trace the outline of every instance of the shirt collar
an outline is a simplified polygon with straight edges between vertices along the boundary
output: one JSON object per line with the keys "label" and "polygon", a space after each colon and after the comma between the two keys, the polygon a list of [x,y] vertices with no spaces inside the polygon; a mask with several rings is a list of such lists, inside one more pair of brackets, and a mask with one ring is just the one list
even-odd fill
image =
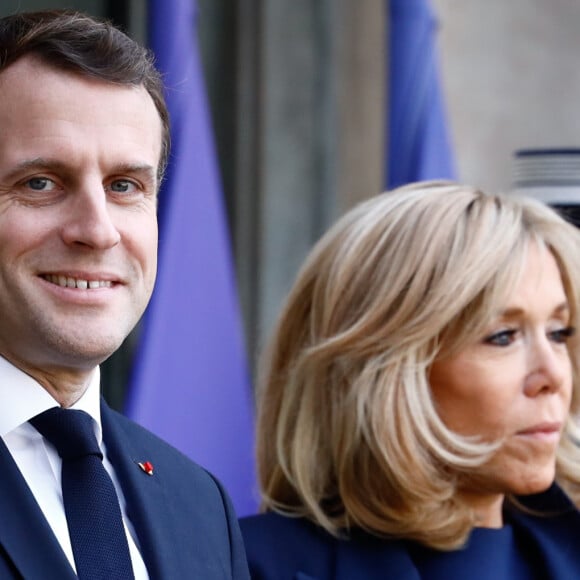
{"label": "shirt collar", "polygon": [[[58,405],[57,401],[34,379],[12,364],[0,355],[0,436],[2,437],[40,413]],[[88,387],[81,397],[71,408],[87,412],[94,420],[97,426],[96,435],[100,445],[102,438],[102,432],[100,416],[100,376],[99,367],[96,367],[90,377]]]}

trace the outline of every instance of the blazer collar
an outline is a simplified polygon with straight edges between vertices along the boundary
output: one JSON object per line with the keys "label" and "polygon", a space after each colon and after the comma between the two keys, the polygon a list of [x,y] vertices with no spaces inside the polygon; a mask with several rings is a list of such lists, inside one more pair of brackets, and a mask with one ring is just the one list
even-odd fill
{"label": "blazer collar", "polygon": [[24,578],[42,578],[48,580],[75,580],[76,576],[48,523],[13,459],[4,442],[0,439],[0,506],[0,545]]}
{"label": "blazer collar", "polygon": [[546,515],[533,515],[515,510],[509,514],[514,524],[521,527],[522,531],[531,538],[535,546],[539,550],[541,559],[546,567],[545,577],[561,580],[577,580],[580,567],[580,550],[578,550],[578,535],[580,531],[580,512],[555,482],[548,490],[542,493],[517,498],[523,505],[532,510],[536,510]]}
{"label": "blazer collar", "polygon": [[336,580],[350,580],[357,577],[367,580],[383,580],[387,577],[399,580],[421,580],[418,572],[405,546],[404,542],[395,540],[387,541],[365,535],[364,541],[355,540],[337,543],[336,574]]}

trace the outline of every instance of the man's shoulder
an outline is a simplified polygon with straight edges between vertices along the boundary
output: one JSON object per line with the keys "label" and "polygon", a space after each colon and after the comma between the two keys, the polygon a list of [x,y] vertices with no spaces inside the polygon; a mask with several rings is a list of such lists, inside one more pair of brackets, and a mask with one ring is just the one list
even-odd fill
{"label": "man's shoulder", "polygon": [[[188,479],[192,478],[197,481],[213,488],[222,493],[221,487],[216,480],[208,471],[170,444],[149,430],[122,414],[103,405],[102,410],[103,429],[113,433],[117,443],[125,444],[135,450],[144,450],[141,452],[151,454],[138,457],[143,461],[151,461],[154,469],[165,467],[167,473],[173,473],[184,482],[184,477]],[[111,442],[105,441],[108,447]]]}
{"label": "man's shoulder", "polygon": [[159,437],[120,413],[105,407],[102,414],[103,430],[107,452],[119,476],[125,481],[139,481],[142,486],[141,478],[136,476],[135,465],[143,464],[142,470],[148,462],[154,480],[163,482],[163,491],[171,496],[171,502],[182,515],[188,514],[194,521],[218,527],[230,525],[226,521],[234,515],[228,494],[216,477]]}
{"label": "man's shoulder", "polygon": [[[151,523],[159,543],[168,554],[163,556],[167,569],[174,571],[166,577],[186,577],[183,572],[186,568],[191,577],[209,578],[228,577],[247,579],[247,569],[239,530],[231,502],[224,488],[214,476],[156,435],[123,415],[102,404],[103,435],[108,455],[124,490],[131,490],[128,505],[133,502],[135,511],[143,510],[145,519]],[[179,555],[173,563],[171,554],[174,549]],[[149,469],[148,476],[141,473]],[[182,567],[180,573],[176,571],[178,566]]]}

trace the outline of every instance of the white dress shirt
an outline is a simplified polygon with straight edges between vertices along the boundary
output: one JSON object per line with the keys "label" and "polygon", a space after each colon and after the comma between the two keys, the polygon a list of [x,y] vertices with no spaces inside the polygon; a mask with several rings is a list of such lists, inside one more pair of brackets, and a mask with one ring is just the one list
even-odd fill
{"label": "white dress shirt", "polygon": [[[61,459],[56,450],[28,421],[34,416],[59,404],[38,382],[0,356],[0,436],[4,441],[46,518],[71,565],[76,571],[63,503],[61,484]],[[86,411],[94,420],[95,434],[103,455],[103,463],[113,482],[118,496],[125,527],[134,572],[136,580],[148,580],[149,576],[136,543],[137,539],[134,529],[126,514],[126,502],[113,468],[107,457],[106,449],[102,440],[102,430],[100,412],[100,374],[98,366],[93,373],[88,388],[82,396],[71,408]]]}

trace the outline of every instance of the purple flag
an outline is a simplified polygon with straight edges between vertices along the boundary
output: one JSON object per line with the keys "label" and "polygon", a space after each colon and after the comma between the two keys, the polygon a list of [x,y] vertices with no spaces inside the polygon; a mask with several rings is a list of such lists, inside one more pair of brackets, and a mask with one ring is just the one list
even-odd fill
{"label": "purple flag", "polygon": [[407,183],[426,179],[455,178],[455,173],[442,96],[439,84],[436,45],[437,22],[427,0],[388,0],[390,21],[389,34],[389,72],[388,76],[389,110],[387,117],[388,153],[386,164],[388,189]]}
{"label": "purple flag", "polygon": [[145,315],[127,403],[127,415],[165,439],[218,477],[229,492],[239,516],[255,513],[257,507],[253,452],[252,398],[223,202],[199,53],[195,35],[195,8],[193,0],[149,0],[150,43],[167,86],[166,96],[172,123],[172,155],[160,196],[160,239],[158,277],[152,300]]}

